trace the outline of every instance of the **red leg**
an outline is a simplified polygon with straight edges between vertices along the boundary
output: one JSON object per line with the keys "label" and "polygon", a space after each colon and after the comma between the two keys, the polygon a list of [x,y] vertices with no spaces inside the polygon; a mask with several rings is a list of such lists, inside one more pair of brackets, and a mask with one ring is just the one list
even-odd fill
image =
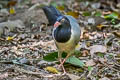
{"label": "red leg", "polygon": [[[59,69],[62,65],[63,67],[61,68],[65,67],[63,65],[65,61],[66,61],[69,56],[68,54],[65,59],[61,62],[60,61]],[[64,68],[63,70],[65,72],[66,72]]]}
{"label": "red leg", "polygon": [[[62,59],[60,59],[60,63],[59,68],[62,67],[63,71],[64,71],[63,76],[66,72],[65,69],[62,63]],[[61,65],[62,66],[60,66],[60,65]]]}

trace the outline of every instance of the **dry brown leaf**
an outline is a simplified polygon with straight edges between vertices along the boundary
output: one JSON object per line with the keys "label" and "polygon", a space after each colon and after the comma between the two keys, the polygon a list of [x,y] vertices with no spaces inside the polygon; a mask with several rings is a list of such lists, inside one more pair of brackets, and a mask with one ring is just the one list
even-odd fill
{"label": "dry brown leaf", "polygon": [[113,13],[110,11],[103,11],[102,14],[105,15]]}
{"label": "dry brown leaf", "polygon": [[7,3],[7,7],[15,6],[17,2],[18,1],[13,0],[15,1],[11,0]]}
{"label": "dry brown leaf", "polygon": [[86,42],[86,46],[89,47],[90,47],[91,43],[90,42]]}
{"label": "dry brown leaf", "polygon": [[80,78],[80,77],[73,74],[67,74],[70,78],[72,80],[79,80]]}
{"label": "dry brown leaf", "polygon": [[113,34],[118,37],[120,38],[120,32],[116,31],[114,31]]}
{"label": "dry brown leaf", "polygon": [[5,74],[0,74],[0,80],[4,80],[3,79],[8,77],[8,73],[3,73]]}
{"label": "dry brown leaf", "polygon": [[112,80],[106,77],[102,78],[98,80]]}
{"label": "dry brown leaf", "polygon": [[76,18],[80,17],[79,16],[79,14],[80,13],[71,11],[66,13],[68,14],[66,15],[70,15]]}
{"label": "dry brown leaf", "polygon": [[85,56],[83,57],[88,56],[89,53],[88,50],[84,50],[82,53],[82,56]]}
{"label": "dry brown leaf", "polygon": [[64,6],[57,6],[56,8],[61,11],[63,11],[65,9]]}
{"label": "dry brown leaf", "polygon": [[104,46],[100,45],[94,45],[90,47],[90,53],[92,58],[93,56],[93,54],[97,52],[105,53],[107,50],[108,49]]}
{"label": "dry brown leaf", "polygon": [[41,44],[44,48],[49,47],[53,50],[56,50],[56,46],[55,45],[54,40],[50,40],[52,41],[43,42],[43,41],[40,42]]}
{"label": "dry brown leaf", "polygon": [[93,66],[97,64],[93,61],[95,60],[90,59],[92,60],[88,60],[86,63],[87,68],[89,66]]}
{"label": "dry brown leaf", "polygon": [[104,58],[99,58],[99,61],[102,63],[106,63],[108,61]]}
{"label": "dry brown leaf", "polygon": [[83,38],[85,39],[89,39],[90,37],[89,33],[88,32],[84,32],[86,33],[83,33]]}
{"label": "dry brown leaf", "polygon": [[105,26],[101,24],[100,24],[96,26],[97,29],[102,30]]}
{"label": "dry brown leaf", "polygon": [[99,52],[104,53],[108,50],[107,49],[105,46],[99,45],[94,45],[90,47],[90,53],[94,53]]}

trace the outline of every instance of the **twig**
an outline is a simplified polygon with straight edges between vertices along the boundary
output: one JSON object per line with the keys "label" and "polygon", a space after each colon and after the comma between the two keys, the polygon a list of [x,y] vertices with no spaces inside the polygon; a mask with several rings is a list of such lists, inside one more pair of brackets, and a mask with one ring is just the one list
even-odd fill
{"label": "twig", "polygon": [[42,75],[42,73],[34,72],[26,70],[21,68],[15,67],[14,69],[21,72],[29,74],[38,75]]}
{"label": "twig", "polygon": [[80,79],[85,75],[87,71],[86,71],[80,76],[79,80]]}
{"label": "twig", "polygon": [[11,61],[0,61],[0,63],[7,64],[13,64],[13,62]]}

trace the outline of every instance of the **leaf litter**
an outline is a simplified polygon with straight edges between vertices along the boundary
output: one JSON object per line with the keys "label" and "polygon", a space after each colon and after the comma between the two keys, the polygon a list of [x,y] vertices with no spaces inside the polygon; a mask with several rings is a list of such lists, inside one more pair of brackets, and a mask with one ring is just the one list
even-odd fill
{"label": "leaf litter", "polygon": [[[41,79],[42,80],[61,80],[59,79],[67,80],[69,79],[74,80],[88,80],[86,79],[95,80],[119,80],[120,78],[119,70],[120,64],[120,56],[119,58],[120,52],[120,37],[119,31],[120,33],[119,24],[119,0],[113,1],[102,1],[104,0],[98,1],[95,0],[91,1],[87,0],[87,1],[78,0],[74,1],[70,0],[63,1],[39,0],[24,0],[26,1],[19,0],[18,2],[14,1],[0,1],[0,41],[0,79],[6,79],[10,80],[14,79],[15,80],[19,79],[24,80],[30,79],[37,80]],[[56,73],[58,71],[54,70],[52,71],[53,73],[49,73],[50,70],[44,70],[45,67],[50,66],[55,67],[56,70],[57,68],[58,64],[57,57],[57,50],[51,35],[52,31],[52,26],[47,26],[48,22],[42,10],[41,11],[41,7],[50,4],[56,6],[62,13],[70,15],[76,18],[79,23],[81,27],[81,32],[80,41],[78,45],[76,50],[75,57],[74,56],[70,58],[66,62],[64,65],[68,73],[69,74],[63,75],[53,75],[54,72]],[[72,76],[76,77],[74,79],[70,76]],[[49,55],[51,54],[56,54],[54,55]],[[13,5],[11,6],[8,5]],[[49,61],[54,61],[52,62]]]}

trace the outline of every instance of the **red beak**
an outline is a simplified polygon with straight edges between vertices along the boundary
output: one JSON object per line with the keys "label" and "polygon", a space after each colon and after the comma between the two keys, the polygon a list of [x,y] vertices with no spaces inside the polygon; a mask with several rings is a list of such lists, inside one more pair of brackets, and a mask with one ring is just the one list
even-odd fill
{"label": "red beak", "polygon": [[54,25],[54,27],[58,27],[61,23],[57,21],[56,21]]}

